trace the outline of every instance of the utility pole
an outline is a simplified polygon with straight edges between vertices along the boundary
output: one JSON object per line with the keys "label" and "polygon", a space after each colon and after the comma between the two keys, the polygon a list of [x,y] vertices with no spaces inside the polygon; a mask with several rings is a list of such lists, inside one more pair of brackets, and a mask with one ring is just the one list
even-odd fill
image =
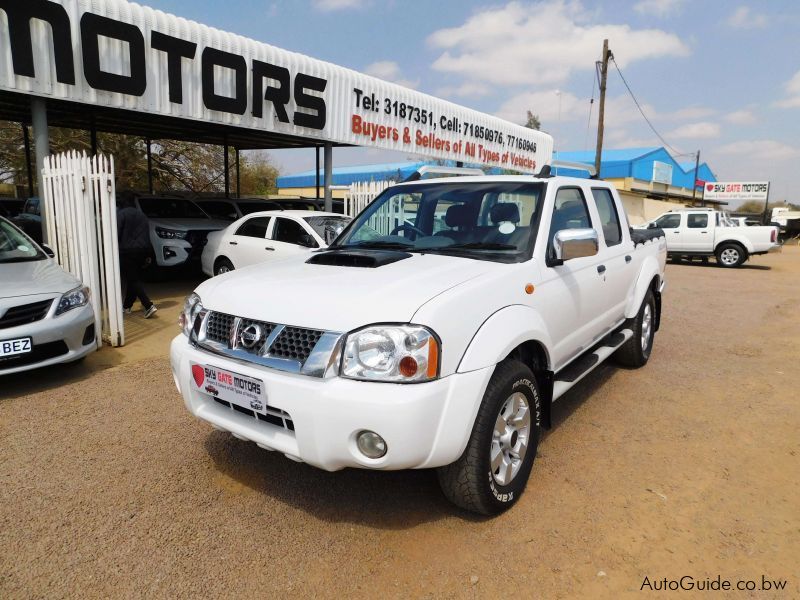
{"label": "utility pole", "polygon": [[[696,192],[698,176],[699,169],[700,155],[700,150],[698,150],[696,154],[696,162],[694,171],[693,192],[692,196],[693,200],[693,205],[696,200]],[[703,206],[705,206],[705,202],[703,200]]]}
{"label": "utility pole", "polygon": [[600,74],[600,84],[598,128],[595,162],[595,169],[598,177],[600,177],[601,159],[603,142],[604,124],[604,109],[606,88],[608,67],[608,63],[609,59],[612,55],[608,47],[608,38],[603,41],[603,50]]}

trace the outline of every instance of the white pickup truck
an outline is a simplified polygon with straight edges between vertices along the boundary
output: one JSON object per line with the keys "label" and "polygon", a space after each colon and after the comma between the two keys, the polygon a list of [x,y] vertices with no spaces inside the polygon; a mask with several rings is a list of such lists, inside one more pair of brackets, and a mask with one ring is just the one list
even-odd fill
{"label": "white pickup truck", "polygon": [[675,259],[700,257],[705,260],[712,256],[716,257],[717,263],[724,267],[740,267],[750,256],[780,251],[781,247],[777,242],[778,228],[774,226],[752,226],[744,227],[734,226],[722,212],[712,209],[692,208],[676,210],[663,214],[643,227],[662,229],[666,235],[668,256]]}
{"label": "white pickup truck", "polygon": [[614,186],[599,180],[548,176],[472,176],[417,181],[390,186],[354,219],[329,248],[306,255],[240,269],[205,281],[187,298],[181,320],[183,331],[170,344],[173,377],[189,411],[217,428],[291,458],[331,471],[349,467],[380,469],[437,468],[443,493],[458,506],[483,514],[500,513],[518,500],[527,483],[543,428],[549,427],[551,404],[612,354],[623,366],[640,367],[648,361],[659,324],[667,247],[661,230],[632,231]]}

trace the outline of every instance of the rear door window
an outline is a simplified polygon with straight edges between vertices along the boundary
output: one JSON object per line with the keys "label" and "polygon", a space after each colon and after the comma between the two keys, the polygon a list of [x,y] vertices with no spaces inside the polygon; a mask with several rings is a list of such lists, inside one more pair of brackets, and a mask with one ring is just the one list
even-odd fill
{"label": "rear door window", "polygon": [[605,188],[592,188],[592,194],[595,200],[600,218],[600,222],[607,247],[620,244],[622,240],[622,232],[619,217],[614,199],[610,190]]}
{"label": "rear door window", "polygon": [[235,235],[262,239],[266,238],[267,231],[271,218],[272,217],[254,217],[244,222],[236,231]]}
{"label": "rear door window", "polygon": [[706,228],[708,225],[708,214],[689,214],[687,224],[688,228]]}

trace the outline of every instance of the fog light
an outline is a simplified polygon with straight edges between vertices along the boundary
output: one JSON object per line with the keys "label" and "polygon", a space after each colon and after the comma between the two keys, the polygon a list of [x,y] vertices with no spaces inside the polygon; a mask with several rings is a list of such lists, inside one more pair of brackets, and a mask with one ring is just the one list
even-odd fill
{"label": "fog light", "polygon": [[376,433],[371,431],[361,431],[357,437],[357,445],[361,453],[367,457],[373,459],[377,459],[383,457],[387,451],[387,445],[384,439]]}

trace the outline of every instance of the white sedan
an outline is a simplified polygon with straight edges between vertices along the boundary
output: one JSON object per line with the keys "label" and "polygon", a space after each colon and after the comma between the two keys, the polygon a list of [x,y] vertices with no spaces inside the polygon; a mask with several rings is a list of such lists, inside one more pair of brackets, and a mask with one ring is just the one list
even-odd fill
{"label": "white sedan", "polygon": [[211,277],[246,266],[292,256],[328,246],[350,221],[350,217],[324,212],[300,210],[257,212],[244,216],[222,230],[210,233],[201,258],[203,272]]}

